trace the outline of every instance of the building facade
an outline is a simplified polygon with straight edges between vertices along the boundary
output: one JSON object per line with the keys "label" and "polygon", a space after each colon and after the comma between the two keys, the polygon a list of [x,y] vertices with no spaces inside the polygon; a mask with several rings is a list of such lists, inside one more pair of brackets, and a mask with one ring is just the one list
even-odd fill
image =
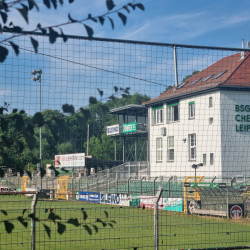
{"label": "building facade", "polygon": [[143,104],[148,108],[148,138],[150,176],[187,176],[194,175],[193,164],[204,164],[197,171],[197,175],[203,175],[206,177],[219,177],[250,176],[250,155],[248,152],[250,148],[250,56],[249,54],[238,53],[222,59],[154,99]]}

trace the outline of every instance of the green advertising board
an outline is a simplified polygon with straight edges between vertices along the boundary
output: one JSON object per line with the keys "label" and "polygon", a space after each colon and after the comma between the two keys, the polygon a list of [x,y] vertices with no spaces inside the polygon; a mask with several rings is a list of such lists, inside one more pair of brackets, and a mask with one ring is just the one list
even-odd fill
{"label": "green advertising board", "polygon": [[183,185],[186,187],[194,187],[192,188],[199,187],[214,188],[224,188],[226,187],[226,183],[202,183],[192,182],[188,182]]}
{"label": "green advertising board", "polygon": [[136,132],[137,130],[136,122],[132,122],[134,123],[123,124],[123,133],[127,133]]}

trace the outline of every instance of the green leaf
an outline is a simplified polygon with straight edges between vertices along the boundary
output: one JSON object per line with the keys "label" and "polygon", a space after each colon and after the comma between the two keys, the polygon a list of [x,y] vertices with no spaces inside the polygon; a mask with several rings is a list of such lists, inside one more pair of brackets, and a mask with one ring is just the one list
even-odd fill
{"label": "green leaf", "polygon": [[90,97],[89,100],[89,104],[91,104],[92,105],[97,103],[97,99],[94,97]]}
{"label": "green leaf", "polygon": [[31,157],[33,158],[31,160],[32,164],[36,164],[40,163],[40,159],[35,157]]}
{"label": "green leaf", "polygon": [[7,22],[8,16],[5,12],[1,12],[0,10],[0,14],[2,18],[4,24]]}
{"label": "green leaf", "polygon": [[60,27],[62,38],[63,36],[63,41],[66,42],[67,42],[68,38],[68,36],[64,35],[64,34],[61,28]]}
{"label": "green leaf", "polygon": [[2,26],[0,22],[0,34],[4,33],[3,32]]}
{"label": "green leaf", "polygon": [[108,219],[108,212],[106,211],[104,211],[106,219],[107,217]]}
{"label": "green leaf", "polygon": [[17,113],[18,109],[13,109],[12,113]]}
{"label": "green leaf", "polygon": [[22,110],[21,109],[20,114],[25,114],[25,112],[26,111]]}
{"label": "green leaf", "polygon": [[130,87],[128,87],[123,91],[128,94],[129,94]]}
{"label": "green leaf", "polygon": [[101,15],[99,18],[98,16],[99,21],[101,24],[102,25],[103,25],[105,20]]}
{"label": "green leaf", "polygon": [[116,221],[109,221],[115,224],[117,224]]}
{"label": "green leaf", "polygon": [[32,136],[26,133],[24,133],[24,136],[30,150],[31,148],[31,150],[34,149],[36,143],[36,139]]}
{"label": "green leaf", "polygon": [[0,210],[3,214],[7,216],[7,211],[4,210]]}
{"label": "green leaf", "polygon": [[90,227],[87,225],[82,226],[85,228],[89,235],[92,235],[92,231]]}
{"label": "green leaf", "polygon": [[113,228],[113,224],[112,223],[108,223],[108,225],[112,228]]}
{"label": "green leaf", "polygon": [[91,116],[91,114],[89,110],[85,109],[84,110],[81,106],[80,110],[82,114],[83,113],[86,119],[89,119]]}
{"label": "green leaf", "polygon": [[96,233],[98,233],[98,227],[96,225],[92,225]]}
{"label": "green leaf", "polygon": [[64,128],[65,126],[65,120],[63,118],[59,118],[53,117],[53,119],[58,127],[60,128]]}
{"label": "green leaf", "polygon": [[106,0],[106,4],[109,11],[111,11],[115,6],[113,0]]}
{"label": "green leaf", "polygon": [[87,212],[86,214],[86,211],[82,210],[83,215],[84,219],[83,217],[84,221],[88,218]]}
{"label": "green leaf", "polygon": [[54,7],[54,9],[57,9],[57,0],[51,0],[52,3]]}
{"label": "green leaf", "polygon": [[8,128],[8,125],[9,121],[3,118],[1,118],[1,129],[4,133]]}
{"label": "green leaf", "polygon": [[84,26],[87,32],[89,38],[92,38],[94,33],[93,29],[90,27],[84,24]]}
{"label": "green leaf", "polygon": [[51,236],[51,231],[50,227],[46,226],[48,225],[43,224],[44,227],[47,234],[50,239]]}
{"label": "green leaf", "polygon": [[4,221],[5,229],[9,235],[13,230],[14,228],[14,225],[11,223],[7,221]]}
{"label": "green leaf", "polygon": [[63,5],[63,0],[59,0],[60,4]]}
{"label": "green leaf", "polygon": [[21,131],[22,131],[25,124],[24,120],[22,115],[18,114],[16,114],[11,118],[16,121],[15,126],[16,130]]}
{"label": "green leaf", "polygon": [[124,5],[123,7],[129,14],[130,12],[130,11],[126,5]]}
{"label": "green leaf", "polygon": [[98,91],[101,97],[103,96],[103,91],[98,88]]}
{"label": "green leaf", "polygon": [[70,14],[69,12],[68,16],[69,20],[73,23],[78,21],[74,19],[73,19]]}
{"label": "green leaf", "polygon": [[4,48],[6,47],[0,46],[0,62],[4,62],[8,54],[8,49]]}
{"label": "green leaf", "polygon": [[39,11],[39,7],[38,6],[34,0],[28,0],[29,6],[29,10],[32,10],[34,6],[36,7],[37,11]]}
{"label": "green leaf", "polygon": [[15,32],[18,33],[22,31],[24,29],[18,26],[14,26],[11,30],[15,33]]}
{"label": "green leaf", "polygon": [[61,220],[61,217],[57,215],[53,212],[51,212],[48,217],[48,219],[53,221],[57,220]]}
{"label": "green leaf", "polygon": [[143,4],[139,3],[138,4],[134,4],[135,7],[137,7],[142,10],[145,11],[145,8]]}
{"label": "green leaf", "polygon": [[118,92],[118,87],[114,86],[115,93],[116,92]]}
{"label": "green leaf", "polygon": [[41,177],[43,178],[46,174],[46,170],[43,168],[41,168]]}
{"label": "green leaf", "polygon": [[113,20],[109,17],[107,18],[109,19],[111,23],[112,29],[114,29],[114,24]]}
{"label": "green leaf", "polygon": [[39,44],[38,41],[31,37],[30,37],[32,45],[35,51],[36,54],[38,52],[38,48]]}
{"label": "green leaf", "polygon": [[0,168],[0,177],[3,178],[5,174],[5,171],[4,170]]}
{"label": "green leaf", "polygon": [[50,4],[50,0],[43,0],[44,4],[45,6],[46,4],[46,7],[50,9],[51,5]]}
{"label": "green leaf", "polygon": [[88,14],[88,19],[93,20],[91,21],[97,22],[97,19],[93,18],[91,14]]}
{"label": "green leaf", "polygon": [[77,119],[79,123],[80,126],[82,127],[86,126],[87,122],[86,124],[86,120],[85,117],[77,115]]}
{"label": "green leaf", "polygon": [[49,28],[49,39],[51,44],[55,43],[58,36],[58,32],[57,32],[50,27]]}
{"label": "green leaf", "polygon": [[28,124],[26,130],[31,134],[29,135],[34,136],[34,129],[32,125],[30,124]]}
{"label": "green leaf", "polygon": [[59,140],[58,133],[58,128],[52,125],[52,124],[50,121],[46,123],[46,124],[50,130],[56,142]]}
{"label": "green leaf", "polygon": [[62,107],[64,113],[69,113],[74,114],[75,112],[75,110],[73,106],[68,104],[64,104]]}
{"label": "green leaf", "polygon": [[71,218],[66,222],[73,225],[77,227],[81,226],[80,225],[77,218],[75,219]]}
{"label": "green leaf", "polygon": [[115,100],[115,97],[113,95],[108,98],[113,101]]}
{"label": "green leaf", "polygon": [[23,218],[19,216],[17,219],[26,229],[28,225],[28,222],[25,222]]}
{"label": "green leaf", "polygon": [[28,24],[29,24],[28,15],[28,7],[26,5],[22,4],[20,4],[24,7],[22,9],[18,8],[17,9],[23,17]]}
{"label": "green leaf", "polygon": [[96,221],[97,222],[101,223],[103,226],[104,227],[106,227],[108,225],[99,218],[97,218]]}
{"label": "green leaf", "polygon": [[59,222],[57,222],[58,228],[58,230],[57,230],[60,235],[61,235],[65,232],[66,228],[66,225],[63,224]]}
{"label": "green leaf", "polygon": [[135,10],[135,6],[131,3],[127,4],[127,5],[133,8],[133,10]]}
{"label": "green leaf", "polygon": [[74,0],[69,0],[69,2],[70,4],[74,2]]}
{"label": "green leaf", "polygon": [[44,27],[43,29],[40,23],[38,23],[37,26],[37,28],[39,28],[45,36],[45,33],[46,35],[47,31]]}
{"label": "green leaf", "polygon": [[120,12],[118,12],[118,15],[121,19],[124,25],[126,25],[127,19],[127,17],[123,14]]}
{"label": "green leaf", "polygon": [[37,114],[36,112],[32,119],[33,124],[36,124],[40,127],[44,125],[44,121],[43,114],[41,112],[37,112]]}
{"label": "green leaf", "polygon": [[25,170],[25,172],[26,172],[30,179],[32,179],[32,175],[30,171]]}

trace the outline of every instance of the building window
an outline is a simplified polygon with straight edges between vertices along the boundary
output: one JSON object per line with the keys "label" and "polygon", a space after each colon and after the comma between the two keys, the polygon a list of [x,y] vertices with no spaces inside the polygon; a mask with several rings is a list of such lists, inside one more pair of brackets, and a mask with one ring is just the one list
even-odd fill
{"label": "building window", "polygon": [[160,108],[156,108],[154,109],[153,107],[153,125],[160,124],[164,123],[163,122],[163,107],[158,107]]}
{"label": "building window", "polygon": [[195,118],[195,102],[189,102],[189,118]]}
{"label": "building window", "polygon": [[190,158],[190,160],[195,160],[196,158],[196,134],[190,134],[189,137],[189,146],[190,154],[189,152]]}
{"label": "building window", "polygon": [[168,122],[180,121],[179,120],[179,103],[174,103],[176,104],[171,104],[167,106],[168,118]]}
{"label": "building window", "polygon": [[162,161],[162,138],[156,138],[156,156],[157,154],[156,159],[158,161]]}
{"label": "building window", "polygon": [[209,118],[209,125],[212,125],[213,123],[213,118]]}
{"label": "building window", "polygon": [[206,154],[203,154],[203,166],[206,166]]}
{"label": "building window", "polygon": [[172,136],[170,137],[168,137],[168,160],[170,161],[174,161],[174,137]]}
{"label": "building window", "polygon": [[212,153],[210,153],[210,165],[213,165],[214,163],[214,154]]}
{"label": "building window", "polygon": [[209,97],[209,107],[213,107],[213,98],[211,97]]}

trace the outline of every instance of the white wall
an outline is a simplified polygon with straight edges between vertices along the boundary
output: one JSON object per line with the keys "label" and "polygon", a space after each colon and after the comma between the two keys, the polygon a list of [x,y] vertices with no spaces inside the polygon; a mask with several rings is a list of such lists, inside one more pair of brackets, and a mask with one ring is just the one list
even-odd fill
{"label": "white wall", "polygon": [[[220,106],[220,92],[218,91],[213,93],[204,94],[194,97],[180,100],[180,121],[171,123],[167,123],[166,115],[167,113],[167,105],[164,103],[164,124],[160,125],[152,125],[152,108],[149,109],[150,135],[149,134],[150,152],[150,164],[151,176],[169,176],[173,175],[185,177],[184,176],[194,175],[194,171],[191,167],[192,164],[203,163],[203,154],[207,154],[207,165],[201,168],[197,171],[197,175],[204,175],[208,177],[218,176],[221,175],[221,139]],[[194,162],[189,160],[189,148],[188,135],[196,132],[197,154],[197,158]],[[174,136],[174,142],[175,158],[173,162],[169,162],[167,158],[167,137],[169,136]],[[156,137],[162,137],[163,141],[163,158],[162,162],[156,162]],[[195,100],[195,119],[189,119],[189,110],[188,103]],[[210,153],[214,153],[214,164],[210,166],[209,163],[209,159]],[[166,127],[167,132],[166,136],[161,136],[161,128]],[[209,97],[213,97],[213,107],[209,107]],[[213,125],[209,125],[209,117],[214,117]],[[186,143],[182,142],[185,137],[186,139]]]}
{"label": "white wall", "polygon": [[247,131],[236,131],[236,124],[238,129],[240,124],[246,125],[250,125],[250,122],[238,122],[234,119],[237,114],[244,115],[250,115],[250,112],[235,112],[235,105],[250,105],[250,93],[242,91],[221,91],[221,109],[222,131],[222,168],[224,176],[233,176],[238,175],[250,176],[250,129]]}

